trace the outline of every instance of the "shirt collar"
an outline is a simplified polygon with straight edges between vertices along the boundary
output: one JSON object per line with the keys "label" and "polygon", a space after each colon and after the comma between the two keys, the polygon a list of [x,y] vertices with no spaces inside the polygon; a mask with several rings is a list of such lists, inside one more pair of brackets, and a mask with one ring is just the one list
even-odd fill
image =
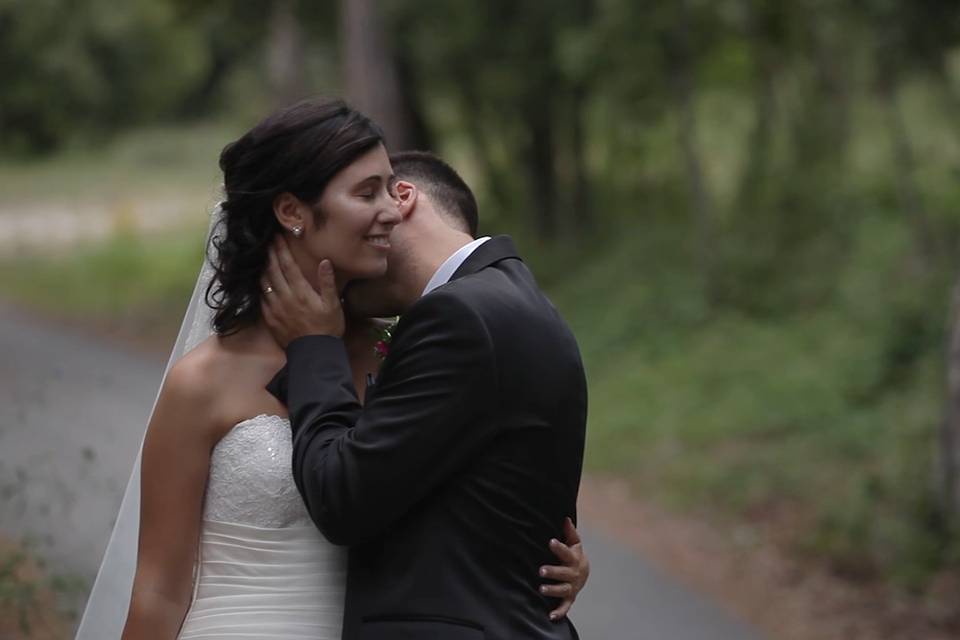
{"label": "shirt collar", "polygon": [[471,254],[480,246],[490,239],[490,237],[482,237],[473,241],[462,247],[445,260],[431,278],[422,293],[421,297],[426,295],[435,289],[447,283],[456,271]]}

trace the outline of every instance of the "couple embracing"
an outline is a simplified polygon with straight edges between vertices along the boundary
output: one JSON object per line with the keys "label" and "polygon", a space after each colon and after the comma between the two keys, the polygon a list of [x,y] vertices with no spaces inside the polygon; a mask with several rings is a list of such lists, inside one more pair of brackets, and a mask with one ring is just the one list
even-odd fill
{"label": "couple embracing", "polygon": [[[338,100],[310,100],[276,112],[222,151],[225,198],[215,212],[208,253],[149,423],[142,450],[77,635],[80,640],[136,639],[485,640],[577,638],[566,615],[589,570],[574,524],[585,434],[586,384],[576,341],[506,237],[477,238],[477,207],[472,192],[451,167],[429,153],[409,152],[388,157],[378,125]],[[380,319],[401,316],[395,326]]]}

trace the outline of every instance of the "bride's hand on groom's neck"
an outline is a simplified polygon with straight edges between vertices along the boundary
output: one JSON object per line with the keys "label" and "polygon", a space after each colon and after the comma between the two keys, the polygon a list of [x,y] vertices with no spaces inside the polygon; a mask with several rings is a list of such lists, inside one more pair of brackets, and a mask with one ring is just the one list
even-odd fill
{"label": "bride's hand on groom's neck", "polygon": [[336,285],[334,270],[330,260],[323,260],[318,267],[317,280],[319,292],[307,281],[293,257],[284,239],[279,236],[268,252],[268,266],[262,281],[261,311],[266,324],[277,343],[284,349],[295,339],[309,335],[326,335],[342,337],[345,329],[345,320]]}

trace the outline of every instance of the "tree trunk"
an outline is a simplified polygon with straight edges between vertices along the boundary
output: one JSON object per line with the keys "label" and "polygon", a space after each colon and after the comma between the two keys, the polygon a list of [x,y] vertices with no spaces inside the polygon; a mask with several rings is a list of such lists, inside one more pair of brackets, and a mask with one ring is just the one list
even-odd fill
{"label": "tree trunk", "polygon": [[297,0],[274,0],[272,7],[272,15],[270,21],[267,46],[268,83],[275,105],[280,106],[286,105],[304,97],[306,89],[302,30],[297,17]]}
{"label": "tree trunk", "polygon": [[435,150],[433,137],[426,118],[424,114],[420,100],[419,82],[409,57],[401,51],[396,51],[394,58],[400,85],[404,89],[401,93],[402,103],[402,117],[406,125],[409,139],[407,143],[411,149],[428,150]]}
{"label": "tree trunk", "polygon": [[675,100],[678,108],[679,120],[677,132],[690,190],[691,208],[695,218],[697,260],[704,287],[705,298],[712,303],[716,298],[715,275],[715,252],[714,206],[700,155],[697,134],[696,102],[694,94],[692,72],[693,58],[686,5],[678,9],[675,32],[667,35],[666,52]]}
{"label": "tree trunk", "polygon": [[[587,164],[587,152],[586,112],[592,74],[587,71],[578,74],[571,87],[571,147],[573,170],[573,212],[577,229],[584,232],[592,230],[596,224],[594,217],[590,179]],[[589,30],[596,30],[596,20],[597,8],[595,0],[578,0],[574,5],[574,12],[580,29]]]}
{"label": "tree trunk", "polygon": [[848,62],[852,57],[850,44],[840,36],[830,33],[826,26],[831,19],[828,13],[819,20],[812,21],[810,26],[814,61],[816,65],[816,97],[829,112],[826,122],[828,126],[828,153],[840,164],[847,149],[851,133],[851,93],[850,74],[847,68]]}
{"label": "tree trunk", "polygon": [[939,487],[942,507],[954,519],[960,518],[960,276],[958,276],[953,288],[950,319],[950,336],[946,361],[947,398],[945,416],[942,422],[939,441],[940,447]]}
{"label": "tree trunk", "polygon": [[677,80],[684,87],[680,89],[680,122],[678,130],[679,143],[682,151],[691,194],[692,208],[695,215],[697,234],[698,260],[700,269],[705,285],[708,300],[714,300],[713,274],[714,258],[714,210],[713,201],[707,185],[698,147],[696,134],[697,126],[693,96],[686,78]]}
{"label": "tree trunk", "polygon": [[925,272],[929,271],[935,253],[935,249],[923,201],[915,177],[916,163],[912,144],[898,95],[896,79],[892,79],[881,82],[880,92],[885,108],[894,147],[895,184],[898,198],[902,210],[909,220],[913,230],[921,269]]}
{"label": "tree trunk", "polygon": [[239,58],[237,51],[217,43],[211,43],[211,61],[210,66],[202,80],[197,83],[180,103],[177,111],[179,116],[186,118],[192,118],[210,113],[214,104],[217,95]]}
{"label": "tree trunk", "polygon": [[738,190],[736,212],[748,218],[757,214],[756,209],[760,206],[761,194],[769,174],[772,153],[774,125],[776,116],[775,82],[775,64],[776,48],[769,43],[764,21],[756,14],[756,8],[751,16],[748,35],[752,58],[754,82],[753,87],[753,107],[754,121],[747,146],[746,166],[743,172]]}
{"label": "tree trunk", "polygon": [[483,115],[476,89],[469,80],[469,75],[461,75],[465,80],[459,84],[458,96],[464,118],[464,125],[485,176],[487,189],[497,208],[502,210],[510,204],[509,189],[509,180],[505,172],[498,167],[494,155],[490,138],[482,128]]}
{"label": "tree trunk", "polygon": [[553,128],[553,112],[549,96],[538,94],[530,97],[524,113],[524,121],[530,137],[526,155],[531,187],[531,194],[537,231],[546,239],[552,239],[556,237],[558,229],[556,188],[557,184],[554,162],[555,152],[555,138]]}
{"label": "tree trunk", "polygon": [[582,83],[574,87],[572,94],[572,140],[571,145],[572,159],[574,170],[574,188],[573,197],[574,213],[578,229],[582,231],[588,231],[594,228],[595,224],[592,207],[590,183],[586,160],[586,138],[584,122],[585,116],[586,88]]}
{"label": "tree trunk", "polygon": [[409,119],[411,102],[405,95],[382,16],[375,0],[343,0],[340,4],[343,83],[345,94],[352,105],[370,117],[381,126],[385,133],[389,150],[394,152],[417,147],[419,141],[415,137],[416,124]]}

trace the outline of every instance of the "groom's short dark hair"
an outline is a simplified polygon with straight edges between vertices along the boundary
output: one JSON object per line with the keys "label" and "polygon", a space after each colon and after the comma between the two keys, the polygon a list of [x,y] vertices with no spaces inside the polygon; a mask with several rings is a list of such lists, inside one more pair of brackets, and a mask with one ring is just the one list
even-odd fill
{"label": "groom's short dark hair", "polygon": [[390,160],[396,178],[413,182],[422,191],[426,192],[437,207],[455,221],[462,230],[469,233],[473,238],[477,236],[479,221],[477,202],[470,188],[453,168],[433,153],[422,151],[406,151],[392,154]]}

